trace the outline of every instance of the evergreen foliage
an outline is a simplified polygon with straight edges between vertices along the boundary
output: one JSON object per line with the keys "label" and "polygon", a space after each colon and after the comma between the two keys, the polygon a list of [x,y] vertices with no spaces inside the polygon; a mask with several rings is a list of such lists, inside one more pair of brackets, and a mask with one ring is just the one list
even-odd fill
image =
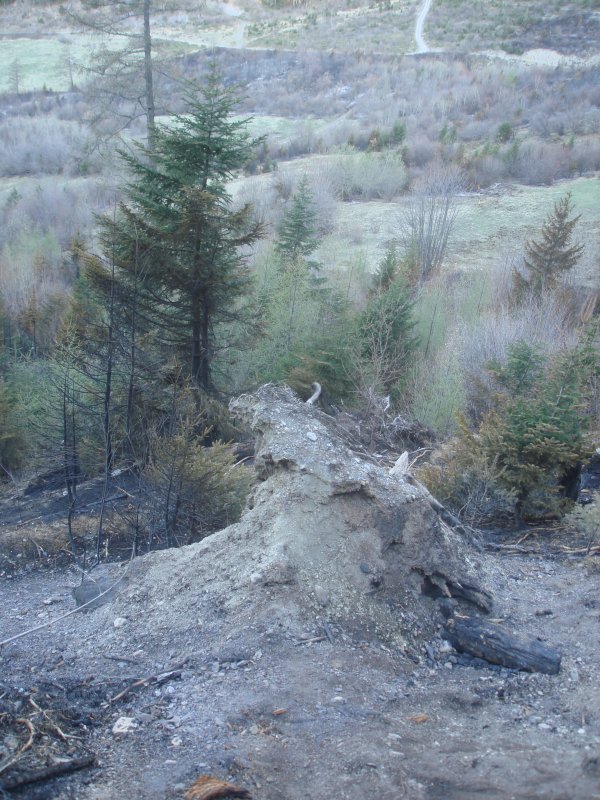
{"label": "evergreen foliage", "polygon": [[0,377],[0,480],[13,476],[12,472],[22,466],[26,448],[26,443],[23,431],[18,422],[17,405],[14,388],[4,377]]}
{"label": "evergreen foliage", "polygon": [[198,436],[204,414],[198,410],[193,391],[188,386],[172,388],[172,412],[166,431],[155,430],[151,440],[152,460],[145,474],[152,488],[157,518],[154,524],[165,532],[167,545],[182,544],[200,540],[206,535],[237,521],[243,509],[253,481],[251,472],[242,465],[237,465],[231,448],[219,441],[208,447],[203,446],[202,441],[209,438],[207,430]]}
{"label": "evergreen foliage", "polygon": [[275,247],[281,261],[282,269],[286,270],[292,264],[301,259],[305,260],[312,269],[319,269],[318,263],[309,259],[320,243],[320,238],[318,234],[318,222],[317,211],[314,199],[307,177],[303,176],[292,198],[290,207],[283,216],[278,229],[278,236]]}
{"label": "evergreen foliage", "polygon": [[363,366],[361,370],[370,376],[370,382],[377,390],[389,393],[398,388],[398,383],[406,374],[408,366],[419,342],[414,330],[413,306],[408,285],[402,277],[396,277],[385,287],[390,278],[390,270],[393,265],[392,276],[397,268],[392,264],[390,251],[380,266],[381,278],[385,275],[382,288],[371,295],[366,308],[361,317],[359,329],[360,354]]}
{"label": "evergreen foliage", "polygon": [[592,438],[594,419],[591,408],[600,367],[594,339],[595,330],[584,335],[576,348],[548,356],[522,340],[511,347],[505,363],[491,363],[488,368],[496,389],[493,408],[486,413],[475,431],[471,430],[463,418],[460,422],[457,437],[439,475],[435,466],[424,469],[422,477],[432,491],[439,491],[440,499],[448,501],[455,512],[476,521],[501,522],[510,516],[518,520],[539,518],[560,514],[564,508],[566,491],[577,472],[578,466],[593,450]]}
{"label": "evergreen foliage", "polygon": [[140,334],[153,337],[155,345],[171,358],[175,356],[193,385],[209,393],[215,390],[214,364],[220,353],[249,339],[251,280],[241,249],[253,243],[261,233],[260,224],[251,221],[248,206],[234,211],[225,184],[248,158],[253,144],[247,133],[244,121],[230,121],[236,98],[232,92],[222,87],[214,70],[199,100],[189,96],[189,114],[176,118],[173,127],[157,129],[153,151],[140,157],[124,155],[133,176],[127,191],[129,202],[121,205],[113,218],[103,218],[101,236],[107,265],[114,267],[118,298],[135,297]]}
{"label": "evergreen foliage", "polygon": [[570,474],[592,449],[587,435],[591,424],[589,405],[592,385],[598,372],[597,355],[589,341],[584,341],[574,352],[563,351],[549,360],[525,342],[519,342],[511,348],[506,364],[491,364],[489,368],[499,387],[497,407],[484,418],[479,430],[482,450],[489,460],[495,460],[501,470],[500,483],[506,488],[514,489],[517,494],[516,512],[518,516],[537,516],[558,510],[557,499]]}
{"label": "evergreen foliage", "polygon": [[554,289],[561,278],[577,264],[583,252],[583,244],[571,244],[574,229],[581,216],[572,217],[573,207],[570,192],[554,204],[554,210],[547,218],[542,227],[539,238],[528,241],[525,245],[525,256],[524,261],[525,275],[515,269],[513,274],[514,290],[517,299],[521,298],[527,291],[539,297],[544,291]]}
{"label": "evergreen foliage", "polygon": [[269,381],[285,381],[301,394],[309,396],[311,382],[318,381],[335,399],[347,396],[351,389],[351,343],[357,336],[348,304],[337,290],[324,286],[323,281],[316,281],[307,262],[301,258],[290,263],[285,271],[271,264],[266,272],[260,296],[261,316],[263,336],[249,359],[249,374],[245,382],[253,384]]}
{"label": "evergreen foliage", "polygon": [[399,273],[401,262],[394,244],[390,244],[386,249],[386,251],[375,272],[372,277],[370,295],[376,294],[387,290],[391,285]]}

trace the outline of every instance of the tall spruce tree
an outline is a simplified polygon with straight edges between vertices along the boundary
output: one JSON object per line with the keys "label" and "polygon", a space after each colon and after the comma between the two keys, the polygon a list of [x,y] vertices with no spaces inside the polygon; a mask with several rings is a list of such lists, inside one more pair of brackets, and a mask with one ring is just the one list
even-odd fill
{"label": "tall spruce tree", "polygon": [[245,121],[233,121],[231,116],[236,100],[235,94],[222,86],[214,68],[199,100],[188,93],[189,113],[175,119],[172,127],[156,129],[152,152],[143,151],[140,157],[123,154],[131,170],[132,180],[127,190],[128,202],[121,204],[117,214],[102,221],[101,237],[107,261],[114,265],[115,279],[120,285],[115,295],[124,299],[135,286],[136,317],[140,335],[150,336],[167,360],[177,359],[182,376],[204,391],[211,392],[215,388],[213,370],[215,359],[220,352],[234,345],[233,332],[244,334],[244,325],[249,322],[248,301],[251,296],[251,280],[242,250],[261,235],[261,226],[251,220],[249,206],[234,211],[225,184],[247,160],[254,144],[247,133]]}
{"label": "tall spruce tree", "polygon": [[513,278],[517,298],[528,292],[538,296],[546,290],[554,289],[561,277],[572,269],[578,263],[583,251],[583,244],[571,244],[574,229],[581,216],[572,217],[573,209],[571,193],[569,192],[554,204],[554,209],[548,216],[542,227],[539,238],[528,241],[525,245],[525,256],[524,261],[525,275],[515,270]]}

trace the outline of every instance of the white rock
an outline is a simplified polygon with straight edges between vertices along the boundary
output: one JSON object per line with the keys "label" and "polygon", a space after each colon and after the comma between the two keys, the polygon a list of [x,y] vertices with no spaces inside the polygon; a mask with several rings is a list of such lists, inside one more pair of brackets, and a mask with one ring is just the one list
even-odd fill
{"label": "white rock", "polygon": [[394,467],[392,467],[390,471],[390,475],[402,476],[408,471],[409,467],[409,455],[406,450],[396,461]]}
{"label": "white rock", "polygon": [[127,622],[127,619],[123,617],[116,617],[113,622],[113,626],[116,628],[120,628],[124,626]]}
{"label": "white rock", "polygon": [[321,606],[326,606],[329,602],[329,592],[323,587],[319,585],[314,586],[314,594],[317,601]]}
{"label": "white rock", "polygon": [[124,735],[133,732],[138,726],[133,717],[123,717],[118,718],[114,724],[112,728],[112,732],[114,736]]}

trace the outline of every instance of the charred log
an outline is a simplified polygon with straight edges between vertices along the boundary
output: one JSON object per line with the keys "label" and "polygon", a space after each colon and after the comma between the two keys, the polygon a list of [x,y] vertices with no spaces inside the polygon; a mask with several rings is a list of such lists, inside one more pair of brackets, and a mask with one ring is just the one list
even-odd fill
{"label": "charred log", "polygon": [[554,649],[544,644],[534,637],[527,634],[514,634],[501,624],[489,622],[475,616],[466,616],[455,614],[452,604],[447,601],[441,601],[440,607],[446,619],[445,634],[449,642],[460,652],[466,653],[494,664],[513,669],[555,675],[560,671],[561,655]]}

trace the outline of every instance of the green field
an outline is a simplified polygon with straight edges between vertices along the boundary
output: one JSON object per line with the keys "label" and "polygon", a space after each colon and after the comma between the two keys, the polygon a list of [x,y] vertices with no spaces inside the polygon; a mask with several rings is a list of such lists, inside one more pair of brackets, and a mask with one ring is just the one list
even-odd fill
{"label": "green field", "polygon": [[[3,39],[0,51],[0,91],[10,91],[14,88],[11,84],[17,62],[19,73],[19,91],[24,92],[45,89],[56,91],[68,90],[69,86],[69,78],[66,63],[69,58],[76,64],[87,63],[92,45],[92,37],[81,37],[69,36],[67,41],[60,41],[56,38],[17,38]],[[77,73],[74,78],[76,83],[82,79]]]}
{"label": "green field", "polygon": [[[0,50],[0,92],[14,91],[14,75],[17,67],[19,75],[19,92],[24,92],[40,90],[63,91],[70,89],[68,62],[72,62],[74,69],[74,82],[77,86],[86,82],[85,69],[99,43],[99,38],[91,35],[73,34],[66,37],[30,37],[2,38]],[[174,55],[195,49],[192,45],[178,41],[159,41],[154,42],[158,51],[167,55]],[[122,46],[122,40],[115,40],[115,46]]]}
{"label": "green field", "polygon": [[[557,200],[570,190],[576,214],[582,214],[577,233],[589,245],[585,260],[593,263],[600,236],[600,178],[593,177],[561,181],[550,187],[513,187],[501,195],[467,195],[459,199],[459,213],[450,242],[446,266],[450,269],[487,269],[503,254],[516,256],[520,251],[524,240],[535,234]],[[337,270],[347,268],[364,260],[369,271],[373,270],[381,258],[387,243],[397,235],[399,216],[409,197],[405,196],[397,203],[372,202],[362,203],[339,203],[335,232],[326,238],[320,249],[320,258],[325,265]]]}

